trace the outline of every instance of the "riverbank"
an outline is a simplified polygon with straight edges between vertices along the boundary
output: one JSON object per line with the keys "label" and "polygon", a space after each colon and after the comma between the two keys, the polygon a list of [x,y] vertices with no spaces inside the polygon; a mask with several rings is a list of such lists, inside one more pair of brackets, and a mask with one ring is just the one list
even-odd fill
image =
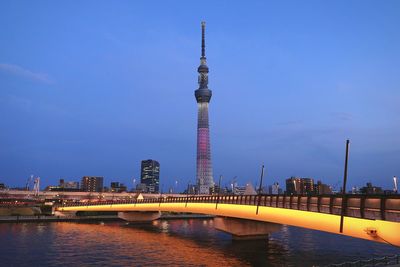
{"label": "riverbank", "polygon": [[123,220],[114,215],[94,216],[53,216],[41,215],[37,215],[35,216],[0,216],[0,223],[8,223],[31,222],[56,222],[79,221],[91,221],[95,220],[102,221],[112,221],[119,220]]}
{"label": "riverbank", "polygon": [[0,207],[0,218],[6,216],[6,217],[15,216],[34,216],[41,215],[42,213],[42,209],[41,211],[40,207],[36,207],[16,206],[18,205],[13,206],[9,205],[11,206],[4,207]]}
{"label": "riverbank", "polygon": [[[0,223],[37,222],[66,222],[70,221],[74,222],[83,221],[124,221],[116,215],[107,215],[85,216],[62,216],[40,215],[36,215],[32,216],[0,216]],[[200,219],[205,218],[207,219],[215,217],[211,215],[195,214],[167,214],[169,213],[161,215],[160,219],[164,220],[183,219]]]}

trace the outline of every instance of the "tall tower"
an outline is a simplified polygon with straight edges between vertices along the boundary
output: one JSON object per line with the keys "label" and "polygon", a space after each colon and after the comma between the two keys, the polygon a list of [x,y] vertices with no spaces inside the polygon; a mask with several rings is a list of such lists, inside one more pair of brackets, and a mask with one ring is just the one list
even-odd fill
{"label": "tall tower", "polygon": [[214,186],[212,169],[210,145],[209,125],[208,110],[209,103],[213,92],[208,87],[208,74],[209,70],[207,65],[205,53],[205,22],[201,22],[202,30],[202,48],[201,52],[200,65],[198,68],[198,80],[199,88],[195,92],[195,96],[198,106],[198,115],[197,138],[197,170],[196,174],[198,190],[200,194],[209,194],[212,187]]}

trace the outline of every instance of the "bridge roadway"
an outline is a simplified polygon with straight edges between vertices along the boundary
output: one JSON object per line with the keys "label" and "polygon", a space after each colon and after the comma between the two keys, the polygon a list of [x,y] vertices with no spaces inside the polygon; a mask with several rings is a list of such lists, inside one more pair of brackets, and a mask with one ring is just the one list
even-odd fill
{"label": "bridge roadway", "polygon": [[[219,196],[203,196],[165,197],[118,201],[88,202],[66,203],[56,208],[57,211],[64,212],[87,211],[148,212],[179,212],[204,214],[263,222],[283,224],[317,230],[380,242],[400,246],[400,195],[367,196],[363,195],[347,195],[305,196],[263,195],[252,195],[242,196],[223,195]],[[342,199],[344,199],[344,210],[343,233],[339,232],[342,207]]]}

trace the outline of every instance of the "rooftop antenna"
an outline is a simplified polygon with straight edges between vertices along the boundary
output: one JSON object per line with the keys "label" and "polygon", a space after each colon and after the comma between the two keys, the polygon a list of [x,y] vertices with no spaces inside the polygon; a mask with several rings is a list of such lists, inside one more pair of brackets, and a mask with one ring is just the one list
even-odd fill
{"label": "rooftop antenna", "polygon": [[202,30],[202,48],[201,52],[202,50],[201,57],[204,58],[205,58],[205,28],[206,22],[204,21],[201,22]]}

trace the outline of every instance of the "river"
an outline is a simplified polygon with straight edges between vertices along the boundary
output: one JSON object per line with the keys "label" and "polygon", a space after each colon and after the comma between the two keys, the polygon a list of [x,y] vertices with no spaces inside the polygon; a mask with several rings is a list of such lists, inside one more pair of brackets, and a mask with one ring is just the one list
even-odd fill
{"label": "river", "polygon": [[329,264],[389,255],[400,254],[400,249],[389,245],[321,232],[293,227],[283,226],[282,230],[271,235],[268,241],[238,241],[232,240],[231,236],[213,229],[213,219],[176,219],[156,221],[147,225],[131,225],[121,221],[81,223],[69,222],[35,223],[0,223],[0,266],[321,266]]}

